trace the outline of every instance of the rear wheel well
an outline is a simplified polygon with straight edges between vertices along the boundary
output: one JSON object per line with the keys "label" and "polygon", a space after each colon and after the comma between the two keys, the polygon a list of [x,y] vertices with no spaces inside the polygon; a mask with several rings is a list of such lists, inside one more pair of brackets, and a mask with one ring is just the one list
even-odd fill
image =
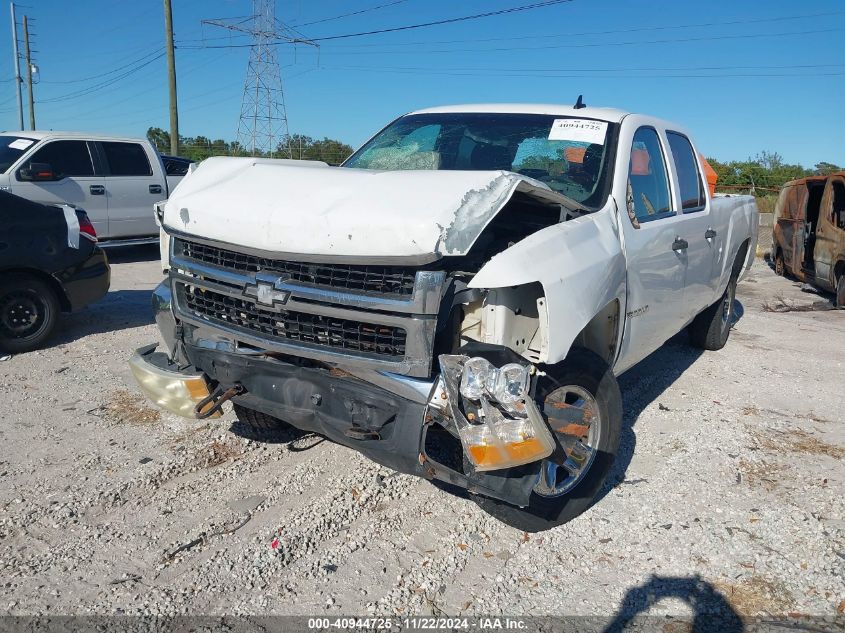
{"label": "rear wheel well", "polygon": [[742,272],[746,259],[750,242],[750,239],[746,239],[740,246],[737,252],[737,255],[734,261],[732,271],[732,278],[737,279]]}
{"label": "rear wheel well", "polygon": [[834,283],[838,282],[839,278],[845,275],[845,260],[840,260],[836,265],[834,269]]}
{"label": "rear wheel well", "polygon": [[49,274],[37,269],[27,268],[7,268],[2,270],[2,276],[15,274],[20,275],[27,275],[40,280],[48,284],[56,293],[62,311],[67,312],[71,311],[71,305],[63,287],[59,281]]}

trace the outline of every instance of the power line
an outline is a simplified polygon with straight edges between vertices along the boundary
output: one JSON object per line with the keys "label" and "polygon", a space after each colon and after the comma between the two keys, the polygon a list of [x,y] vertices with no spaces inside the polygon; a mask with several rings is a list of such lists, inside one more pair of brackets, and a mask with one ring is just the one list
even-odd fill
{"label": "power line", "polygon": [[401,4],[409,0],[394,0],[394,1],[367,8],[352,12],[300,24],[294,24],[293,26],[299,28],[327,22],[358,15],[378,10],[384,8]]}
{"label": "power line", "polygon": [[[814,19],[845,14],[845,10],[821,13],[748,19],[674,25],[648,26],[599,31],[572,32],[540,35],[530,35],[505,37],[418,41],[390,43],[389,46],[416,46],[432,44],[486,43],[490,42],[547,39],[565,37],[577,37],[653,31],[712,27],[717,26],[731,26],[789,21],[801,19]],[[340,45],[336,48],[363,48],[385,46],[385,43],[368,44]]]}
{"label": "power line", "polygon": [[435,49],[426,50],[418,48],[412,51],[382,49],[375,51],[334,51],[330,49],[322,52],[323,55],[333,53],[345,55],[402,54],[444,54],[464,52],[477,53],[506,52],[536,50],[571,49],[604,47],[612,47],[677,43],[765,38],[840,32],[845,29],[839,28],[819,29],[770,33],[707,36],[688,38],[671,38],[652,40],[646,40],[615,42],[615,41],[595,43],[561,44],[519,47],[469,48]]}
{"label": "power line", "polygon": [[[102,101],[98,101],[98,107],[84,111],[86,115],[106,111],[114,111],[115,106],[131,101],[133,101],[150,93],[151,87],[145,87],[139,92],[130,94],[115,101],[103,103]],[[182,72],[188,75],[201,68],[212,65],[225,54],[220,54],[209,59],[197,64],[183,68]],[[51,116],[51,121],[68,121],[75,120],[77,116],[61,117],[54,120]],[[153,77],[152,73],[145,73],[144,76]],[[196,97],[196,95],[186,98],[189,100]],[[152,69],[156,73],[160,72],[156,69]],[[105,92],[110,93],[116,89]],[[115,88],[122,90],[122,87]],[[218,88],[215,92],[219,92]]]}
{"label": "power line", "polygon": [[[845,63],[829,63],[825,64],[764,65],[699,66],[673,67],[657,67],[577,68],[530,68],[474,67],[459,67],[449,66],[448,71],[459,71],[485,73],[516,72],[524,74],[543,73],[576,73],[574,75],[593,72],[604,73],[655,72],[659,71],[667,72],[734,70],[773,70],[836,68],[845,67]],[[436,67],[406,66],[401,67],[381,66],[356,66],[334,67],[355,70],[375,70],[379,69],[414,72],[419,71],[433,71],[440,70],[441,66]]]}
{"label": "power line", "polygon": [[339,67],[323,67],[323,70],[358,71],[368,71],[382,73],[405,74],[424,74],[440,76],[470,77],[492,75],[502,77],[561,78],[571,78],[580,79],[591,78],[640,80],[646,78],[757,78],[838,76],[845,75],[845,71],[833,72],[759,73],[657,73],[632,75],[628,74],[606,75],[574,74],[570,71],[546,72],[539,73],[519,69],[499,70],[491,69],[487,72],[468,72],[428,69],[406,70],[377,67]]}
{"label": "power line", "polygon": [[574,1],[575,0],[543,0],[545,1],[520,6],[477,14],[428,22],[363,32],[326,36],[319,38],[311,38],[312,41],[326,41],[373,35],[392,32],[404,31],[472,20],[526,11],[540,8],[544,8]]}
{"label": "power line", "polygon": [[55,80],[43,81],[40,83],[59,84],[64,84],[83,83],[85,82],[103,78],[136,64],[144,61],[154,55],[161,53],[161,48],[157,46],[153,51],[133,61],[106,72],[82,78],[66,80]]}
{"label": "power line", "polygon": [[[317,42],[358,37],[423,28],[466,21],[548,7],[571,2],[576,0],[545,0],[541,2],[477,14],[428,22],[363,32],[326,36],[319,38],[309,38],[309,42]],[[202,48],[240,48],[253,46],[250,44],[233,44],[231,45],[217,45],[207,46]],[[286,42],[269,42],[274,46]],[[189,46],[184,48],[201,48]]]}
{"label": "power line", "polygon": [[100,83],[60,96],[47,99],[42,99],[40,103],[49,103],[69,100],[88,95],[122,80],[128,77],[152,63],[163,57],[166,54],[162,51],[151,59],[141,64],[122,74]]}

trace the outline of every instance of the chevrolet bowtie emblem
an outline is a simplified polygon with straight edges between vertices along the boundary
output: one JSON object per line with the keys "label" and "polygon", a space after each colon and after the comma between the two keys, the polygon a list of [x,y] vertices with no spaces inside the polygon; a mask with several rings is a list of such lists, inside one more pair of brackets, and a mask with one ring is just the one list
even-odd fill
{"label": "chevrolet bowtie emblem", "polygon": [[273,306],[286,303],[290,295],[289,291],[279,289],[276,285],[286,280],[283,278],[257,275],[255,284],[247,285],[243,292],[245,296],[255,299],[257,303],[268,306]]}

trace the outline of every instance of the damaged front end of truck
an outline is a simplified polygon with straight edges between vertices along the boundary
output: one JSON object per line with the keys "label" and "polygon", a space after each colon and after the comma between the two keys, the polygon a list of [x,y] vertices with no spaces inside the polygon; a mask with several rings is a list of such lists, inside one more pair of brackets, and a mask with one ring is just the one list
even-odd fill
{"label": "damaged front end of truck", "polygon": [[[241,159],[210,160],[187,179],[165,208],[163,226],[169,239],[169,275],[153,294],[156,321],[167,349],[139,349],[130,364],[140,386],[156,404],[177,414],[199,417],[218,415],[223,400],[343,444],[392,469],[448,484],[523,508],[544,480],[541,470],[548,460],[582,464],[593,457],[578,449],[577,435],[586,433],[594,411],[573,401],[538,402],[538,379],[579,340],[598,349],[610,363],[615,355],[624,272],[612,207],[595,213],[527,177],[508,172],[374,172],[318,166],[271,165],[269,161]],[[241,188],[269,180],[286,193],[285,207],[308,206],[311,212],[297,219],[281,208],[270,192],[254,191],[247,217],[223,214],[227,180]]]}

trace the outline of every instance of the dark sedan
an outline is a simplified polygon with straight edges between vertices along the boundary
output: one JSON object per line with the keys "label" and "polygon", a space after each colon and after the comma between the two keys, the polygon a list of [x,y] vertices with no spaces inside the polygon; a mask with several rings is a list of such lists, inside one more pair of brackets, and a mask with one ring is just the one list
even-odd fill
{"label": "dark sedan", "polygon": [[0,190],[0,350],[13,353],[25,352],[41,346],[54,330],[61,312],[71,312],[98,300],[108,292],[110,279],[110,268],[105,254],[97,245],[96,233],[85,212],[74,207],[39,204]]}

